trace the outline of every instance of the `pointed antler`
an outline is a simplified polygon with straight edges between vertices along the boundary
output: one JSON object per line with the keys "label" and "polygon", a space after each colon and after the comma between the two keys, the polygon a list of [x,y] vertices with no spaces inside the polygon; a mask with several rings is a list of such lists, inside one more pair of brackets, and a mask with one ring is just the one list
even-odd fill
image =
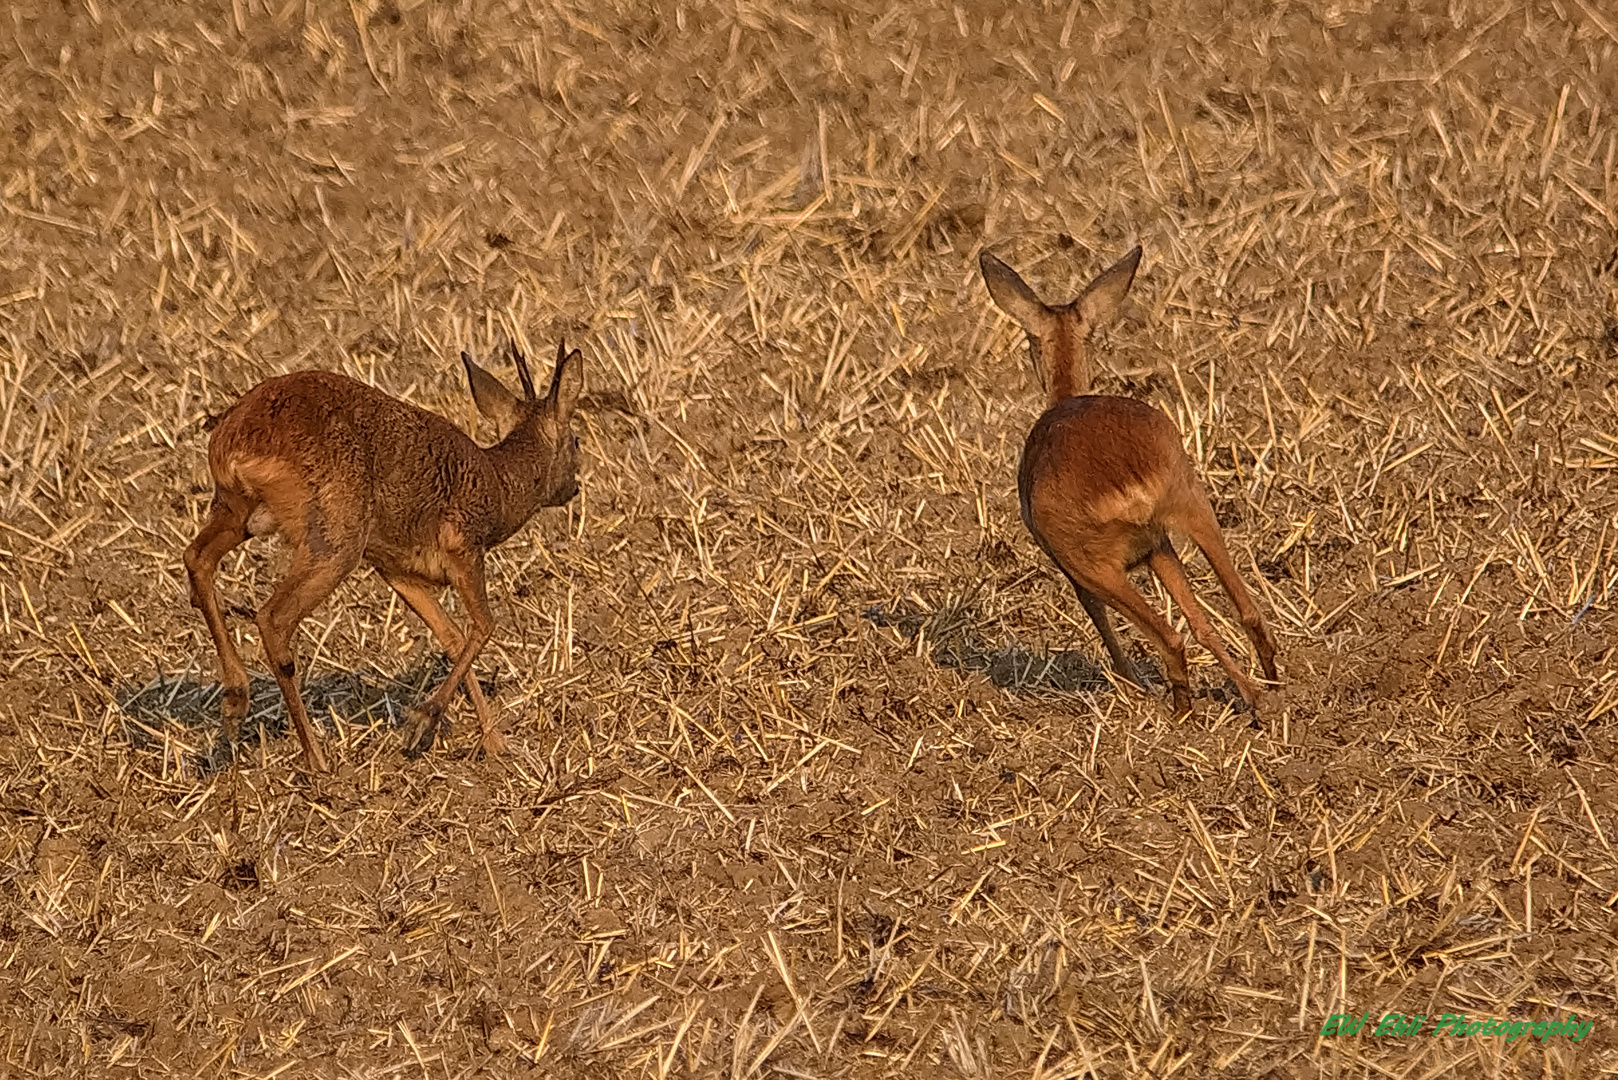
{"label": "pointed antler", "polygon": [[525,397],[530,401],[535,400],[535,388],[525,358],[514,339],[510,343],[512,356]]}
{"label": "pointed antler", "polygon": [[565,360],[569,354],[565,344],[565,338],[559,338],[556,363],[554,368],[550,391],[550,395],[554,398],[557,395]]}

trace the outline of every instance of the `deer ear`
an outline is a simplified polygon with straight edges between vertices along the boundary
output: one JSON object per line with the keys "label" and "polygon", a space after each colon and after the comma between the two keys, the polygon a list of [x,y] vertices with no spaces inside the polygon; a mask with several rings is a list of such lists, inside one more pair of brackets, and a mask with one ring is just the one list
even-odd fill
{"label": "deer ear", "polygon": [[1091,330],[1105,325],[1115,317],[1123,300],[1130,290],[1142,253],[1142,248],[1138,245],[1089,284],[1077,301],[1079,312],[1086,326]]}
{"label": "deer ear", "polygon": [[1049,310],[1038,298],[1034,292],[1012,268],[985,249],[979,257],[980,269],[991,297],[1000,310],[1018,322],[1027,333],[1040,334],[1048,320]]}
{"label": "deer ear", "polygon": [[463,351],[461,358],[466,371],[471,392],[479,413],[495,424],[502,439],[515,428],[522,415],[521,403],[497,378],[478,365],[469,354]]}
{"label": "deer ear", "polygon": [[585,384],[582,353],[576,349],[564,354],[559,347],[559,357],[553,377],[550,393],[558,417],[564,425],[569,419],[583,393]]}

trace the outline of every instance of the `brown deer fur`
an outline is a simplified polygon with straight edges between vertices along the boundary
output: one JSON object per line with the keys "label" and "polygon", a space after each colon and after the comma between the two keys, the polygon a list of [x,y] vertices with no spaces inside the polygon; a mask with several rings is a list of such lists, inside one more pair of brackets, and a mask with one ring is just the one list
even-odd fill
{"label": "brown deer fur", "polygon": [[[251,389],[226,413],[209,439],[208,458],[215,489],[208,519],[185,553],[192,605],[202,612],[220,657],[225,736],[234,745],[249,704],[247,672],[222,617],[214,580],[221,557],[250,536],[280,533],[291,552],[289,569],[255,620],[310,768],[325,772],[327,762],[298,691],[293,645],[297,626],[362,562],[371,565],[423,621],[454,662],[450,674],[429,698],[408,712],[404,748],[411,756],[429,749],[440,726],[448,737],[445,709],[463,678],[481,725],[483,750],[492,755],[503,750],[503,739],[470,667],[493,631],[483,569],[485,552],[513,535],[540,507],[564,505],[576,495],[577,442],[569,421],[583,388],[582,356],[561,347],[548,396],[537,398],[524,358],[513,344],[512,353],[524,394],[518,398],[463,352],[462,357],[476,405],[500,429],[500,443],[484,449],[448,420],[340,374],[308,370],[270,379]],[[463,636],[436,599],[445,584],[453,586],[467,614],[470,632]]]}
{"label": "brown deer fur", "polygon": [[1020,323],[1027,335],[1031,359],[1048,393],[1047,407],[1029,433],[1019,466],[1019,491],[1023,520],[1038,544],[1066,575],[1097,629],[1118,674],[1138,686],[1141,680],[1112,626],[1106,606],[1122,611],[1155,645],[1164,658],[1176,714],[1190,712],[1189,680],[1182,637],[1146,602],[1127,574],[1143,563],[1154,571],[1186,618],[1195,637],[1219,660],[1249,704],[1256,702],[1256,684],[1231,658],[1197,603],[1168,535],[1170,528],[1185,534],[1202,550],[1234,604],[1267,679],[1276,681],[1275,647],[1262,618],[1232,563],[1210,504],[1173,422],[1159,410],[1130,398],[1089,394],[1087,342],[1094,330],[1111,319],[1130,288],[1142,253],[1139,246],[1096,278],[1077,299],[1063,306],[1044,305],[1013,269],[985,250],[979,265],[995,305]]}

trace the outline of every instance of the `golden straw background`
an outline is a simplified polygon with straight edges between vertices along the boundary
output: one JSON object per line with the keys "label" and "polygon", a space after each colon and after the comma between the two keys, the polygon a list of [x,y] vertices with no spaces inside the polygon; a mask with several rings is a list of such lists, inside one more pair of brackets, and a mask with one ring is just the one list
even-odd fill
{"label": "golden straw background", "polygon": [[[1614,1072],[1618,516],[1618,15],[1593,1],[877,3],[234,0],[232,4],[16,0],[0,23],[0,1073],[13,1076],[628,1077],[1557,1077]],[[305,778],[273,683],[259,676],[239,782],[204,759],[219,726],[215,659],[179,562],[208,502],[207,423],[260,378],[306,366],[340,370],[473,426],[458,350],[487,359],[509,333],[548,362],[561,335],[586,353],[580,499],[539,517],[491,560],[497,636],[479,660],[514,752],[480,761],[464,696],[451,746],[406,763],[390,725],[436,675],[428,634],[371,575],[356,575],[302,627],[299,659],[339,774]],[[1039,407],[1020,332],[990,305],[975,259],[990,244],[1050,300],[1064,300],[1139,239],[1146,251],[1129,315],[1096,342],[1096,390],[1149,399],[1175,418],[1280,645],[1284,686],[1256,713],[1234,711],[1211,658],[1193,648],[1199,715],[1176,724],[1162,695],[1112,691],[1089,620],[1017,519],[1015,457]],[[1316,1037],[1331,1012],[1594,1019],[1588,1040]],[[283,561],[262,541],[225,560],[221,583],[250,667],[263,668],[250,615]],[[1200,557],[1190,569],[1228,641],[1245,644]]]}

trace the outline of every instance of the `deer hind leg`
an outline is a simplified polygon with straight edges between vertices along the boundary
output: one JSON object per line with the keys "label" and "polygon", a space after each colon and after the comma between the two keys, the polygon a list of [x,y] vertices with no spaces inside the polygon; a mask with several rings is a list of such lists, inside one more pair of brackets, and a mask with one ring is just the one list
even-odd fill
{"label": "deer hind leg", "polygon": [[1066,565],[1056,549],[1046,539],[1030,511],[1024,491],[1023,516],[1024,522],[1035,542],[1062,572],[1073,587],[1080,603],[1098,631],[1115,671],[1121,678],[1139,688],[1146,687],[1137,667],[1125,650],[1112,623],[1103,599],[1085,586]]}
{"label": "deer hind leg", "polygon": [[1180,560],[1170,544],[1166,540],[1148,556],[1148,563],[1175,602],[1181,609],[1195,637],[1217,660],[1230,676],[1249,705],[1256,704],[1257,690],[1252,681],[1233,660],[1197,602]]}
{"label": "deer hind leg", "polygon": [[1125,650],[1111,621],[1106,605],[1100,597],[1088,590],[1070,575],[1068,575],[1080,603],[1097,629],[1116,673],[1123,679],[1138,687],[1146,686],[1137,667]]}
{"label": "deer hind leg", "polygon": [[1122,565],[1090,567],[1088,573],[1073,576],[1081,588],[1125,615],[1154,643],[1164,660],[1175,714],[1179,717],[1189,715],[1192,707],[1183,638],[1146,601],[1130,581]]}
{"label": "deer hind leg", "polygon": [[[381,572],[384,579],[422,620],[451,659],[457,658],[464,646],[464,637],[437,600],[435,586],[410,576]],[[464,683],[478,717],[482,736],[482,745],[486,755],[495,756],[504,751],[505,743],[475,675],[468,673]],[[441,719],[435,727],[443,732],[445,722]]]}
{"label": "deer hind leg", "polygon": [[1252,645],[1266,679],[1272,682],[1279,681],[1276,663],[1276,646],[1259,611],[1236,569],[1223,541],[1221,532],[1207,499],[1199,494],[1197,501],[1180,525],[1194,543],[1201,549],[1236,609],[1240,620]]}
{"label": "deer hind leg", "polygon": [[223,696],[223,728],[226,741],[233,747],[239,737],[241,724],[249,708],[249,679],[245,666],[225,624],[215,583],[218,566],[223,557],[247,538],[247,522],[253,507],[216,490],[207,520],[184,554],[190,589],[190,604],[200,611],[207,625],[219,658]]}
{"label": "deer hind leg", "polygon": [[288,571],[257,616],[262,644],[281,690],[309,767],[318,772],[328,771],[325,755],[299,692],[293,642],[299,623],[328,597],[359,564],[364,547],[363,536],[357,529],[343,529],[337,524],[341,519],[312,500],[276,515],[283,535],[293,550]]}
{"label": "deer hind leg", "polygon": [[[482,554],[445,550],[444,558],[447,575],[468,613],[469,632],[462,642],[449,676],[421,705],[409,711],[407,724],[404,730],[404,753],[412,758],[431,749],[434,737],[442,724],[449,700],[468,673],[474,660],[492,634],[493,620],[488,604]],[[487,736],[492,727],[485,731],[485,748],[504,745],[498,739],[490,740]]]}

